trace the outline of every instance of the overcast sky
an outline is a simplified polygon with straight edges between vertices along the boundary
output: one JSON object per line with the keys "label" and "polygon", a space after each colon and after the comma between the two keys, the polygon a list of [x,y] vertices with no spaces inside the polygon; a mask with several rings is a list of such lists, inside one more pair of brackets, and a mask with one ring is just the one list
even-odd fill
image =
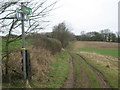
{"label": "overcast sky", "polygon": [[109,29],[114,32],[117,32],[118,30],[118,4],[119,0],[60,0],[57,4],[56,6],[60,6],[61,7],[57,9],[51,13],[52,15],[50,21],[51,19],[51,26],[44,31],[52,31],[52,26],[53,26],[63,21],[65,21],[68,25],[71,29],[72,27],[72,32],[76,34],[80,34],[81,31],[89,32],[90,31],[99,31],[103,29]]}
{"label": "overcast sky", "polygon": [[[51,32],[54,25],[56,25],[64,21],[70,29],[74,34],[79,35],[81,31],[89,32],[90,31],[99,31],[105,29],[109,29],[113,32],[115,33],[118,32],[118,3],[120,0],[58,0],[59,1],[56,5],[56,7],[60,7],[59,8],[55,10],[50,13],[50,17],[47,18],[51,21],[49,27],[48,27],[44,30],[41,32]],[[57,0],[49,0],[48,0],[48,3],[52,3],[53,2]],[[17,34],[20,34],[21,32],[21,28],[18,32],[17,30]],[[39,0],[35,0],[33,1],[39,2]],[[30,0],[25,0],[28,1]]]}

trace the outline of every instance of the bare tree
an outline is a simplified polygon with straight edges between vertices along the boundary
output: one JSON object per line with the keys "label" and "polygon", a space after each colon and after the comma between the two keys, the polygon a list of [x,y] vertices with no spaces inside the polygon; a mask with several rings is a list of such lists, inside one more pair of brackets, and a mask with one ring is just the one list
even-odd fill
{"label": "bare tree", "polygon": [[62,23],[61,23],[53,27],[53,38],[54,38],[58,39],[61,43],[63,48],[67,46],[70,40],[73,40],[74,36],[73,35],[66,26],[64,22]]}
{"label": "bare tree", "polygon": [[[19,32],[19,30],[21,27],[21,22],[17,20],[15,16],[16,12],[21,10],[21,0],[16,1],[18,2],[0,2],[0,24],[1,32],[3,32],[9,35],[7,35],[7,36],[5,48],[5,52],[2,54],[4,54],[3,58],[6,57],[5,64],[5,74],[8,75],[8,69],[9,55],[11,52],[9,47],[10,43],[15,42],[13,41],[20,40],[21,38],[21,34],[17,37],[11,40],[10,37],[12,34],[13,33]],[[29,21],[29,25],[25,25],[25,26],[27,30],[25,30],[25,33],[28,34],[28,33],[36,31],[37,32],[44,28],[45,27],[43,23],[49,22],[46,20],[46,16],[47,18],[51,10],[53,10],[55,5],[56,5],[57,1],[55,1],[51,3],[49,2],[48,4],[48,0],[41,0],[38,2],[34,2],[36,1],[32,0],[29,2],[24,2],[24,5],[31,8],[32,10],[32,14],[28,17],[30,18]]]}

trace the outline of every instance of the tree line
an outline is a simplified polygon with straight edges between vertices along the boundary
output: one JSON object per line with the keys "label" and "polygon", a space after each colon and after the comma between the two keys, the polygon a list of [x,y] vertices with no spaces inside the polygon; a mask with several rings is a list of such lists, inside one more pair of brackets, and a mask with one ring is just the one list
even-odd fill
{"label": "tree line", "polygon": [[74,35],[69,29],[66,25],[65,22],[61,22],[63,23],[59,23],[59,24],[54,26],[52,30],[52,32],[44,33],[34,33],[28,34],[28,38],[30,35],[33,39],[33,34],[35,36],[39,36],[39,38],[37,39],[39,39],[44,37],[45,39],[45,37],[49,39],[50,39],[54,40],[53,39],[57,40],[61,43],[61,47],[64,48],[69,44],[69,41],[75,40],[75,36]]}
{"label": "tree line", "polygon": [[85,33],[85,31],[83,31],[82,30],[81,35],[77,35],[76,38],[78,41],[99,41],[112,42],[116,42],[120,43],[120,36],[118,32],[114,33],[109,30],[111,29],[105,29],[103,30],[99,31],[101,32],[94,31]]}

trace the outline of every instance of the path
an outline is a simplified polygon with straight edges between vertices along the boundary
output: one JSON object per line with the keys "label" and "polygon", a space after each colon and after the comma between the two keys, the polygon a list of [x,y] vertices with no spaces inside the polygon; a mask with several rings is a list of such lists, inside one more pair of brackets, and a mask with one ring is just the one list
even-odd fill
{"label": "path", "polygon": [[66,80],[64,85],[63,88],[74,88],[74,72],[73,67],[72,60],[70,60],[70,69],[67,80]]}
{"label": "path", "polygon": [[77,54],[81,59],[79,60],[83,60],[86,64],[90,66],[90,67],[94,72],[94,73],[99,81],[100,83],[100,87],[103,88],[110,88],[110,86],[107,82],[102,73],[90,64],[81,56],[78,54]]}
{"label": "path", "polygon": [[[73,65],[72,60],[74,60],[76,61],[77,64],[78,62],[79,67],[79,71],[81,75],[80,76],[81,79],[80,80],[81,88],[90,88],[90,84],[88,76],[86,72],[84,71],[82,63],[80,63],[80,60],[84,61],[86,65],[87,64],[90,68],[91,69],[92,69],[96,77],[99,81],[100,87],[103,88],[110,88],[110,86],[105,79],[102,73],[90,64],[81,56],[79,54],[75,54],[79,56],[79,59],[71,58],[73,59],[69,61],[71,62],[69,63],[70,65],[70,70],[67,78],[63,86],[63,88],[75,88],[75,85],[76,81],[75,83],[74,73],[74,69]],[[72,57],[72,55],[70,56]]]}

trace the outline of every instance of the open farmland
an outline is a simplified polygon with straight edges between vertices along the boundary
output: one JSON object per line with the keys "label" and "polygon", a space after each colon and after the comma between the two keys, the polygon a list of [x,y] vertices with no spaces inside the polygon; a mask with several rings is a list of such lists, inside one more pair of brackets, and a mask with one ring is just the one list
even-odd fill
{"label": "open farmland", "polygon": [[82,88],[91,89],[95,88],[110,89],[112,90],[120,88],[120,84],[118,82],[120,79],[118,64],[120,57],[118,53],[120,50],[118,47],[120,42],[120,34],[118,29],[116,26],[120,24],[115,21],[117,21],[116,15],[120,16],[116,13],[120,11],[120,0],[75,0],[33,0],[19,0],[1,0],[0,3],[0,49],[0,84],[0,89],[5,90],[24,89],[26,90],[31,89],[33,90],[37,88],[38,90],[44,88],[60,88],[71,89],[77,88],[84,89]]}
{"label": "open farmland", "polygon": [[91,65],[102,73],[105,78],[105,79],[111,87],[116,88],[118,87],[118,57],[117,59],[118,55],[118,45],[117,43],[105,42],[79,42],[78,41],[74,43],[74,52],[75,52],[80,55],[85,59],[87,63]]}
{"label": "open farmland", "polygon": [[120,49],[118,49],[118,43],[106,42],[92,42],[94,41],[90,42],[84,41],[85,42],[77,41],[79,42],[75,42],[75,49],[76,47],[78,51],[82,51],[94,53],[105,55],[116,57],[120,57],[118,55],[118,53]]}
{"label": "open farmland", "polygon": [[[39,39],[34,42],[30,42],[31,40],[26,39],[27,43],[26,44],[31,56],[31,65],[32,75],[33,73],[32,79],[29,83],[31,88],[118,88],[118,58],[117,60],[118,54],[118,45],[117,43],[97,42],[89,42],[85,41],[85,42],[78,41],[74,41],[70,43],[68,47],[61,50],[61,52],[56,51],[55,46],[58,50],[58,42],[54,41],[54,39],[50,39],[44,38],[46,37],[40,38],[42,39]],[[15,52],[11,53],[10,58],[9,65],[11,68],[15,68],[17,71],[22,73],[21,68],[21,57],[20,50],[19,52]],[[3,83],[3,87],[23,87],[24,85],[20,80],[16,80],[12,83],[17,83],[15,84],[10,85],[7,83]],[[21,46],[21,40],[18,41],[10,44],[10,49],[16,49]],[[4,44],[5,39],[3,39],[3,49],[5,45],[5,42]],[[17,62],[17,66],[13,64],[13,62]],[[52,52],[59,52],[55,54],[53,53],[52,55]],[[50,47],[52,46],[53,43],[55,47]],[[49,40],[49,44],[45,44],[48,42]],[[39,46],[38,42],[39,43],[42,42]],[[50,43],[51,40],[54,42]],[[17,45],[18,47],[14,46]]]}

